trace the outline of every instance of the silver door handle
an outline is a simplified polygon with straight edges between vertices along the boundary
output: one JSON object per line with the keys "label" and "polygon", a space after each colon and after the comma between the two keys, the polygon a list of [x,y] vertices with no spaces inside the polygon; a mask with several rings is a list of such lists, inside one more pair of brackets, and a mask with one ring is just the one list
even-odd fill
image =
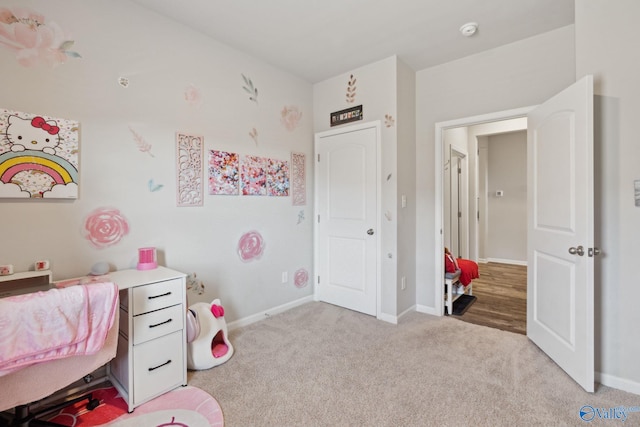
{"label": "silver door handle", "polygon": [[597,256],[601,254],[601,250],[599,248],[595,247],[593,248],[588,248],[588,256],[590,257]]}
{"label": "silver door handle", "polygon": [[373,235],[374,234],[374,230],[371,228],[367,230],[367,234],[369,235]]}
{"label": "silver door handle", "polygon": [[584,250],[583,246],[578,246],[577,248],[575,247],[570,247],[568,251],[569,251],[570,254],[575,255],[583,256],[584,254]]}

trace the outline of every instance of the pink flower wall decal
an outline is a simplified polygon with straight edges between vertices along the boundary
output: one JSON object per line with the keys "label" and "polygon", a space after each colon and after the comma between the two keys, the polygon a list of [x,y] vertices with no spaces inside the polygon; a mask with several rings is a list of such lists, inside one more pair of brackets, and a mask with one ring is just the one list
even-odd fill
{"label": "pink flower wall decal", "polygon": [[309,277],[309,275],[306,269],[302,268],[299,268],[294,274],[294,284],[297,288],[301,288],[305,287],[308,283]]}
{"label": "pink flower wall decal", "polygon": [[116,208],[98,208],[90,213],[85,220],[84,229],[84,237],[97,248],[100,249],[111,246],[117,243],[125,236],[129,233],[129,226],[125,217]]}
{"label": "pink flower wall decal", "polygon": [[15,54],[19,63],[24,66],[31,67],[42,63],[50,66],[54,66],[65,62],[68,57],[81,57],[78,53],[70,50],[74,42],[67,37],[59,26],[53,22],[46,22],[45,17],[26,8],[0,8],[0,45],[8,49]]}
{"label": "pink flower wall decal", "polygon": [[258,259],[262,256],[265,244],[262,237],[257,231],[251,231],[244,234],[240,239],[238,245],[238,254],[243,262],[248,262],[255,259]]}
{"label": "pink flower wall decal", "polygon": [[184,94],[184,98],[186,102],[190,105],[194,107],[198,107],[202,102],[202,97],[200,92],[198,88],[193,85],[189,85],[185,90]]}
{"label": "pink flower wall decal", "polygon": [[289,131],[293,131],[297,127],[302,116],[302,113],[297,106],[285,106],[281,111],[281,122],[284,127]]}

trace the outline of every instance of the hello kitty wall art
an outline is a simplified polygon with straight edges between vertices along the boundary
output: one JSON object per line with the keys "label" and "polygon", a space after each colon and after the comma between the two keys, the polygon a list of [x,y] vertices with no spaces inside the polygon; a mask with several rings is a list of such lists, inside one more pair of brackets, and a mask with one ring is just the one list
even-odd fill
{"label": "hello kitty wall art", "polygon": [[0,108],[0,198],[55,198],[74,199],[78,198],[79,126],[78,121],[49,117],[41,115],[13,111]]}

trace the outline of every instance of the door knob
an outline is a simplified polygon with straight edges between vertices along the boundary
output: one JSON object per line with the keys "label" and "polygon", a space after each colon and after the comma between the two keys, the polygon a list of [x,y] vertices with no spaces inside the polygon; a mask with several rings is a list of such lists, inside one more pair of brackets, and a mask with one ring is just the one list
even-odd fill
{"label": "door knob", "polygon": [[367,230],[367,234],[369,235],[373,235],[374,234],[374,230],[370,228],[370,229]]}
{"label": "door knob", "polygon": [[583,256],[584,254],[584,250],[583,246],[578,246],[577,248],[575,247],[570,247],[568,251],[569,251],[570,254],[575,255]]}

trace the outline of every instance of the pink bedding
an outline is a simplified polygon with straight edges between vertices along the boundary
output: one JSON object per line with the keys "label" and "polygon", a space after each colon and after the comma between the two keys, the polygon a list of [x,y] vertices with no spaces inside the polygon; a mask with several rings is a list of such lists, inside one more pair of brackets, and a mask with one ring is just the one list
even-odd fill
{"label": "pink bedding", "polygon": [[99,283],[101,284],[82,285],[61,289],[56,289],[0,299],[0,377],[36,363],[78,355],[86,355],[95,354],[103,347],[107,334],[113,323],[117,305],[118,289],[114,283]]}

